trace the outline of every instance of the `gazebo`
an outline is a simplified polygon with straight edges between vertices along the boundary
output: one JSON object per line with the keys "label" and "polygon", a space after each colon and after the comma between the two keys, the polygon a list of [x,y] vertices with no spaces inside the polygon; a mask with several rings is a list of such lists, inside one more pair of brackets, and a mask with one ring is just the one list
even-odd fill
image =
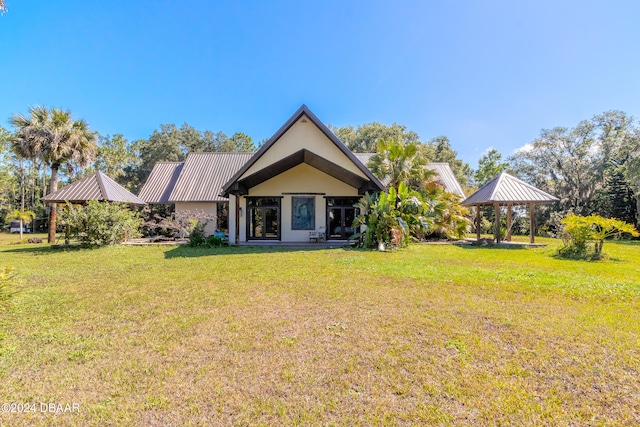
{"label": "gazebo", "polygon": [[476,224],[477,240],[480,241],[480,220],[481,216],[480,209],[481,206],[494,206],[495,212],[495,216],[494,235],[497,243],[500,243],[500,206],[507,206],[507,232],[506,240],[510,242],[511,238],[512,206],[516,205],[528,205],[529,209],[530,225],[530,242],[532,245],[535,241],[535,217],[534,212],[536,204],[545,204],[552,203],[559,200],[559,199],[521,180],[506,173],[501,173],[462,202],[463,206],[474,206],[476,209]]}
{"label": "gazebo", "polygon": [[119,202],[137,206],[144,206],[146,203],[113,180],[101,172],[98,171],[78,181],[72,183],[58,190],[43,197],[42,200],[51,203],[60,203],[67,202],[79,204],[84,203],[90,200],[96,200],[114,202]]}

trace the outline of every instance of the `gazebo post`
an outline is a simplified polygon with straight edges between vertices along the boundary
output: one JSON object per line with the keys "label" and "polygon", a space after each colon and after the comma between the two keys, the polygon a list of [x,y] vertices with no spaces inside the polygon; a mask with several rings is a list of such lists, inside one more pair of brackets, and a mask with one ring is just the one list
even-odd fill
{"label": "gazebo post", "polygon": [[505,240],[509,242],[511,241],[511,237],[512,219],[512,204],[508,202],[507,207],[507,231],[506,238]]}
{"label": "gazebo post", "polygon": [[498,203],[494,203],[495,216],[494,235],[496,242],[496,243],[500,243],[500,207]]}
{"label": "gazebo post", "polygon": [[535,208],[535,204],[530,202],[529,206],[530,224],[530,243],[534,245],[535,237],[535,214],[534,210]]}
{"label": "gazebo post", "polygon": [[481,238],[481,222],[480,205],[476,205],[476,229],[477,243],[479,243]]}

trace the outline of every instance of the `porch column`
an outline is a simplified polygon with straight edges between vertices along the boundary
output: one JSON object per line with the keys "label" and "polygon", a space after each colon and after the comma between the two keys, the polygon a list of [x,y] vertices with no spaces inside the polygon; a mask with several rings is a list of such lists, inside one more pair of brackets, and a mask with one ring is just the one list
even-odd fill
{"label": "porch column", "polygon": [[235,212],[236,210],[236,221],[235,225],[236,231],[236,236],[235,240],[236,246],[240,241],[240,196],[236,194],[232,197],[235,199],[236,205]]}
{"label": "porch column", "polygon": [[512,204],[508,202],[507,207],[507,228],[506,241],[511,242],[511,237],[512,217]]}
{"label": "porch column", "polygon": [[481,237],[481,220],[480,209],[480,205],[476,205],[476,230],[477,242],[479,242]]}
{"label": "porch column", "polygon": [[534,202],[529,204],[530,225],[530,243],[533,244],[535,240],[535,214],[534,210],[535,206]]}
{"label": "porch column", "polygon": [[496,243],[500,243],[500,207],[498,203],[495,203],[494,206],[495,214],[494,235],[496,242]]}

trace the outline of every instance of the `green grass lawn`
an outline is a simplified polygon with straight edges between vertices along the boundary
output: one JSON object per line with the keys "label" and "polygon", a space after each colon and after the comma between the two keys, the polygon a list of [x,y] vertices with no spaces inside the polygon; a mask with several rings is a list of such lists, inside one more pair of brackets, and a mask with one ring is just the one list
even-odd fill
{"label": "green grass lawn", "polygon": [[[550,246],[537,249],[472,248],[449,245],[419,245],[389,253],[344,249],[303,250],[236,247],[217,249],[164,246],[53,250],[46,245],[10,245],[17,237],[0,234],[0,266],[14,265],[16,294],[10,311],[0,315],[0,402],[37,403],[36,413],[1,413],[0,425],[158,425],[640,425],[640,244],[606,242],[607,260],[595,262],[562,260],[552,257],[559,242],[541,239]],[[40,403],[79,404],[79,412],[54,415],[40,412]]]}

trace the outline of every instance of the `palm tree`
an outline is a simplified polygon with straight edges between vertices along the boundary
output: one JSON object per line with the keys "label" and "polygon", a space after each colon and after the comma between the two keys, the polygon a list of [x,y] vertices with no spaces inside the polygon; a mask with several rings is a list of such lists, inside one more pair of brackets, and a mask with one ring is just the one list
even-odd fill
{"label": "palm tree", "polygon": [[[41,160],[51,168],[50,193],[57,191],[58,177],[58,171],[64,164],[70,172],[76,166],[85,167],[94,159],[98,148],[95,144],[96,134],[89,130],[88,124],[83,120],[72,120],[71,112],[54,108],[50,110],[45,107],[37,106],[31,108],[29,117],[19,114],[14,115],[11,119],[12,124],[16,129],[13,142],[14,151],[23,157]],[[49,243],[55,243],[56,221],[56,204],[51,202],[49,216],[49,232],[48,239]]]}
{"label": "palm tree", "polygon": [[20,240],[24,239],[23,238],[23,232],[24,224],[29,224],[35,217],[35,213],[32,211],[24,211],[17,209],[7,214],[6,219],[14,220],[18,220],[20,223]]}
{"label": "palm tree", "polygon": [[413,143],[405,144],[399,141],[393,140],[379,140],[377,148],[377,152],[369,161],[368,166],[374,175],[383,181],[387,181],[387,187],[398,189],[400,182],[405,182],[410,188],[419,189],[424,183],[433,179],[436,173],[426,168],[426,161],[419,151],[417,145]]}

